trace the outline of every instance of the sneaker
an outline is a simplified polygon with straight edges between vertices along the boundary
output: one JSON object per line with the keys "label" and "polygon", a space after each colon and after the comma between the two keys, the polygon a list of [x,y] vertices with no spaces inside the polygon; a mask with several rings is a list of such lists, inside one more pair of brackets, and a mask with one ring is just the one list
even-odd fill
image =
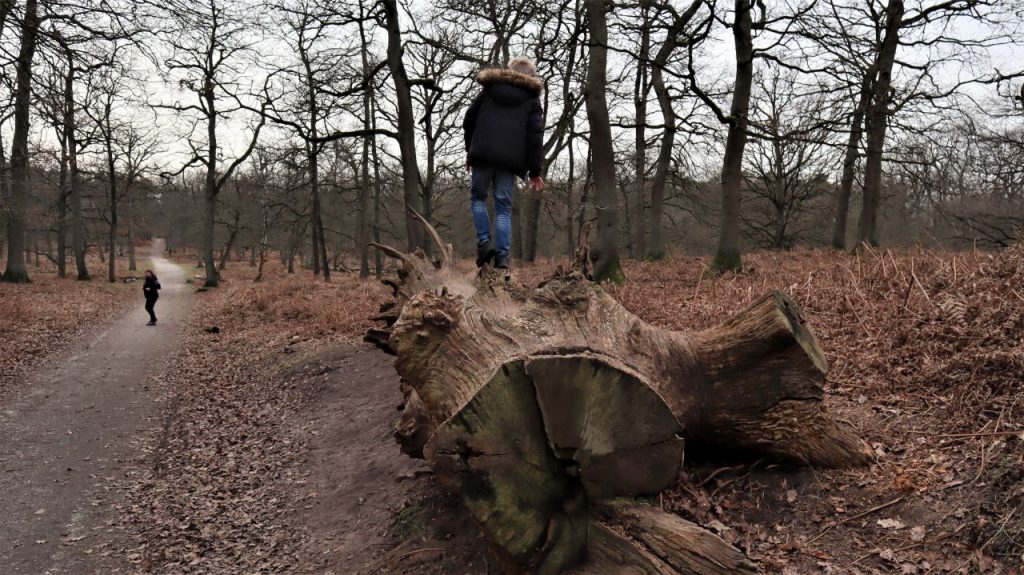
{"label": "sneaker", "polygon": [[156,322],[151,321],[146,324],[148,326],[155,326],[156,324]]}
{"label": "sneaker", "polygon": [[489,241],[478,244],[476,264],[478,268],[483,266],[494,258],[495,251]]}
{"label": "sneaker", "polygon": [[509,265],[509,256],[506,254],[497,254],[495,258],[495,267],[499,269],[508,269]]}

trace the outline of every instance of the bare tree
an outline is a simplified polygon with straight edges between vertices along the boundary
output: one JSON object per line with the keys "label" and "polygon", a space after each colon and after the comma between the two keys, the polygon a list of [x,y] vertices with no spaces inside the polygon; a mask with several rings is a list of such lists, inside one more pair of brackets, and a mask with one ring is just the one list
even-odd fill
{"label": "bare tree", "polygon": [[826,174],[832,169],[834,157],[830,150],[832,144],[830,126],[819,118],[819,110],[826,109],[823,95],[814,91],[803,94],[798,86],[796,72],[775,69],[757,81],[757,98],[751,108],[751,121],[761,128],[751,136],[745,162],[745,192],[751,199],[751,210],[747,210],[741,218],[747,236],[760,246],[776,249],[788,249],[819,224],[817,220],[808,221],[805,214],[814,208],[813,202],[830,190]]}
{"label": "bare tree", "polygon": [[[539,66],[539,73],[547,82],[550,88],[544,91],[544,108],[547,114],[546,139],[544,143],[544,159],[541,176],[545,181],[549,181],[551,167],[563,152],[571,149],[576,137],[575,126],[580,109],[585,102],[578,95],[587,67],[587,51],[583,49],[582,43],[586,33],[585,14],[581,7],[582,0],[564,0],[561,4],[553,6],[542,12],[543,19],[534,39],[534,58]],[[525,208],[524,256],[527,261],[535,261],[537,253],[541,209],[546,196],[531,193],[526,197]],[[566,208],[571,220],[572,168],[569,169],[569,181],[565,187],[567,197]],[[570,250],[573,242],[569,241]]]}
{"label": "bare tree", "polygon": [[331,116],[336,112],[342,98],[357,90],[340,95],[334,87],[344,76],[343,64],[351,55],[350,50],[335,40],[340,34],[340,28],[349,22],[350,18],[339,14],[331,5],[315,0],[297,0],[276,5],[276,10],[282,14],[286,29],[283,38],[298,58],[297,66],[282,69],[288,86],[295,86],[295,90],[285,89],[298,95],[294,98],[278,98],[285,101],[293,100],[292,106],[275,104],[275,113],[295,119],[289,124],[304,144],[307,174],[311,200],[312,264],[314,278],[322,273],[325,280],[329,280],[330,275],[325,236],[321,192],[320,158],[325,142],[322,138],[325,132],[329,132]]}
{"label": "bare tree", "polygon": [[[374,135],[370,133],[375,127],[375,118],[372,93],[368,89],[363,91],[361,104],[363,135],[362,140],[360,166],[360,177],[358,235],[360,258],[360,278],[369,277],[369,259],[370,227],[371,219],[368,212],[370,207],[372,190],[370,180],[370,147],[374,149],[375,154],[377,144]],[[360,3],[358,25],[360,44],[360,70],[365,78],[371,74],[369,36],[365,21],[362,3]],[[378,201],[374,201],[374,214],[372,219],[375,231],[379,220],[379,193]],[[379,234],[374,233],[374,240],[380,242]],[[377,263],[378,275],[381,266]]]}
{"label": "bare tree", "polygon": [[858,228],[858,243],[867,242],[877,246],[877,223],[882,175],[882,157],[888,125],[890,89],[892,82],[892,73],[899,44],[899,33],[904,17],[904,2],[900,0],[889,0],[885,10],[885,22],[883,39],[872,71],[875,75],[871,82],[871,98],[865,116],[867,139],[862,210]]}
{"label": "bare tree", "polygon": [[[35,54],[39,29],[38,6],[37,0],[26,0],[25,11],[22,18],[20,48],[16,62],[17,86],[15,96],[14,131],[11,148],[11,205],[8,211],[8,254],[7,265],[1,280],[16,283],[29,281],[25,258],[26,206],[30,177],[28,162],[28,140],[30,127],[31,87],[33,76],[33,59]],[[8,3],[4,3],[5,19],[10,8]]]}
{"label": "bare tree", "polygon": [[[888,133],[900,111],[905,113],[916,104],[935,106],[959,93],[966,84],[994,83],[993,74],[985,70],[978,58],[986,49],[1014,42],[1013,31],[1003,30],[1003,21],[1014,3],[1001,0],[935,0],[908,4],[902,0],[889,0],[864,4],[853,2],[830,0],[822,4],[826,13],[811,19],[808,33],[830,62],[817,73],[835,77],[845,84],[840,90],[851,93],[855,105],[849,110],[850,128],[836,208],[833,245],[844,248],[849,204],[855,177],[861,138],[865,138],[863,203],[857,233],[857,243],[877,244],[884,155]],[[987,27],[986,34],[976,37],[968,31],[978,25]],[[897,84],[893,79],[897,72],[903,77]],[[958,72],[950,75],[949,66],[957,67]]]}
{"label": "bare tree", "polygon": [[608,38],[606,5],[603,0],[586,0],[590,47],[585,100],[590,130],[590,138],[598,216],[598,257],[593,273],[595,281],[609,281],[620,284],[625,280],[618,254],[618,202],[615,189],[616,183],[614,153],[608,107],[606,99]]}
{"label": "bare tree", "polygon": [[[380,0],[383,14],[383,24],[387,32],[387,42],[386,61],[391,74],[396,99],[397,117],[397,136],[402,167],[403,198],[407,207],[417,211],[421,208],[419,197],[419,179],[415,140],[415,128],[410,83],[403,57],[404,48],[397,0]],[[407,247],[410,252],[423,245],[421,226],[414,216],[407,211],[405,218],[407,242]]]}
{"label": "bare tree", "polygon": [[685,39],[688,50],[688,57],[692,58],[694,48],[707,38],[713,19],[713,12],[709,11],[705,19],[691,28],[691,24],[701,7],[705,4],[704,0],[693,0],[682,13],[667,5],[668,21],[664,39],[657,49],[651,67],[651,79],[663,120],[663,130],[660,140],[651,190],[648,230],[651,236],[646,246],[646,257],[657,260],[665,257],[666,253],[662,230],[665,195],[679,121],[675,108],[674,98],[665,79],[668,64],[679,46],[680,40]]}
{"label": "bare tree", "polygon": [[[453,44],[455,39],[448,30],[438,30],[432,42],[411,42],[407,54],[418,80],[413,87],[412,96],[418,114],[421,138],[424,144],[423,156],[426,168],[418,171],[422,202],[422,215],[429,222],[434,223],[435,204],[446,180],[450,182],[465,165],[460,155],[462,113],[468,99],[467,78],[456,76],[458,59],[451,51],[440,48],[442,44]],[[429,254],[432,246],[428,243],[423,247]]]}
{"label": "bare tree", "polygon": [[754,0],[735,0],[735,20],[732,25],[736,64],[736,70],[732,101],[728,118],[728,133],[721,177],[722,199],[722,215],[720,224],[718,245],[712,267],[718,271],[735,270],[742,268],[739,242],[740,192],[743,156],[747,139],[748,113],[754,66],[754,52],[752,39]]}
{"label": "bare tree", "polygon": [[[118,186],[119,179],[118,169],[119,155],[118,144],[123,138],[124,127],[119,119],[115,117],[115,108],[124,105],[130,79],[125,64],[124,47],[115,45],[98,70],[91,85],[95,94],[92,103],[83,107],[96,127],[103,152],[108,190],[107,197],[108,231],[107,246],[109,254],[107,276],[110,283],[116,282],[116,252],[118,232],[118,203],[124,192]],[[131,174],[133,179],[139,174]]]}
{"label": "bare tree", "polygon": [[155,131],[153,127],[145,128],[131,122],[122,126],[120,136],[114,142],[117,149],[116,154],[121,160],[122,187],[121,192],[126,202],[127,230],[127,239],[130,271],[137,271],[137,265],[135,249],[136,214],[135,207],[138,194],[147,187],[144,180],[153,168],[151,161],[163,149]]}
{"label": "bare tree", "polygon": [[[250,122],[248,140],[241,152],[223,168],[220,164],[222,152],[218,130],[222,121],[237,120],[241,112],[252,108],[242,100],[253,95],[243,93],[238,84],[244,74],[245,58],[252,55],[250,41],[251,15],[246,13],[244,7],[221,0],[208,0],[200,5],[180,0],[170,0],[161,7],[169,25],[160,31],[172,53],[163,63],[168,75],[177,79],[179,87],[194,99],[193,103],[156,104],[158,108],[169,109],[176,113],[195,117],[199,120],[186,138],[193,155],[183,166],[182,171],[198,164],[205,168],[204,193],[205,202],[203,252],[207,287],[217,287],[219,275],[214,257],[215,225],[218,195],[232,175],[254,150],[267,117],[261,112]],[[205,127],[205,134],[198,135],[193,131],[200,126]],[[269,103],[262,99],[259,111],[264,112]],[[260,95],[267,94],[265,84]]]}

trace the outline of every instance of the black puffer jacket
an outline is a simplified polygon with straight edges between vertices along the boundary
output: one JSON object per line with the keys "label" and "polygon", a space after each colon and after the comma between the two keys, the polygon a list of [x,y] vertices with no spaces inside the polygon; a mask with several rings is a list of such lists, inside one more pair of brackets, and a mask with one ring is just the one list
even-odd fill
{"label": "black puffer jacket", "polygon": [[544,86],[539,79],[508,69],[485,69],[477,75],[477,80],[484,88],[468,109],[463,126],[469,165],[491,166],[509,170],[518,175],[540,176],[543,157],[544,112],[539,98]]}
{"label": "black puffer jacket", "polygon": [[161,286],[156,277],[147,277],[144,282],[143,289],[146,300],[154,300],[158,299]]}

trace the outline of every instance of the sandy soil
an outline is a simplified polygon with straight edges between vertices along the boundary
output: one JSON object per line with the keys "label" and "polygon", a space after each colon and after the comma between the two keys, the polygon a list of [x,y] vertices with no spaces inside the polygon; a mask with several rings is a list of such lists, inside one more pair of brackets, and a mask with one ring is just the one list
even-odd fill
{"label": "sandy soil", "polygon": [[453,498],[440,494],[425,463],[401,455],[391,433],[401,396],[391,357],[366,345],[352,344],[310,354],[281,375],[283,381],[295,381],[307,400],[297,411],[293,425],[305,435],[308,451],[301,466],[308,481],[305,505],[295,507],[289,522],[301,529],[308,545],[304,558],[310,562],[304,569],[315,573],[354,574],[477,574],[501,572],[477,530],[466,528],[470,521]]}

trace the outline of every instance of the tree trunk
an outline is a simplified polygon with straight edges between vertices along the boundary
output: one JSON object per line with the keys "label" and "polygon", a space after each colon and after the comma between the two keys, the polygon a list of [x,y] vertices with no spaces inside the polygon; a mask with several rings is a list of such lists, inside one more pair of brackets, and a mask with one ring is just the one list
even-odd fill
{"label": "tree trunk", "polygon": [[567,254],[571,257],[574,253],[573,212],[573,202],[575,183],[575,154],[574,147],[570,144],[568,147],[568,171],[566,185],[566,209],[565,220],[567,248]]}
{"label": "tree trunk", "polygon": [[70,191],[72,210],[72,241],[76,264],[77,280],[90,280],[86,260],[86,244],[80,172],[78,166],[78,149],[76,111],[76,103],[74,95],[75,65],[73,52],[67,49],[66,54],[68,68],[64,84],[64,134],[67,139]]}
{"label": "tree trunk", "polygon": [[512,210],[511,251],[511,257],[517,260],[522,260],[524,254],[523,250],[522,231],[522,208],[523,202],[527,199],[525,194],[516,190],[513,194]]}
{"label": "tree trunk", "polygon": [[[28,142],[30,127],[32,63],[36,48],[39,23],[37,12],[37,0],[27,0],[21,26],[21,42],[16,65],[16,85],[14,103],[14,130],[11,149],[11,202],[8,218],[7,234],[8,238],[8,256],[6,268],[2,277],[3,281],[18,283],[30,281],[25,261],[27,204],[30,188],[30,172],[28,164]],[[11,8],[6,1],[3,5],[4,17]]]}
{"label": "tree trunk", "polygon": [[[370,232],[369,228],[370,218],[369,212],[371,191],[369,170],[370,146],[375,144],[372,136],[368,134],[363,136],[360,164],[360,179],[358,233],[360,264],[359,276],[366,279],[369,275],[369,250]],[[361,71],[365,78],[370,72],[368,57],[369,44],[367,42],[364,20],[358,22],[361,41],[360,57],[361,61]],[[362,108],[363,114],[363,129],[368,132],[372,127],[371,110],[372,91],[366,89],[363,94]]]}
{"label": "tree trunk", "polygon": [[606,100],[607,36],[606,7],[603,0],[587,0],[586,5],[591,44],[586,89],[586,106],[591,135],[591,152],[598,221],[598,239],[599,251],[594,273],[594,280],[621,283],[625,280],[618,254],[619,231],[618,226],[618,201],[616,195],[616,182],[614,156],[608,108]]}
{"label": "tree trunk", "polygon": [[[206,277],[204,287],[217,287],[219,283],[219,276],[214,255],[215,223],[217,197],[219,190],[217,184],[218,143],[216,130],[217,120],[216,102],[213,79],[208,76],[204,79],[205,84],[203,94],[206,104],[208,148],[206,162],[206,171],[204,187],[205,210],[204,217],[204,238],[203,255]],[[213,55],[208,53],[207,58],[212,59]]]}
{"label": "tree trunk", "polygon": [[58,277],[65,278],[67,274],[67,239],[68,185],[68,164],[67,139],[60,135],[61,157],[59,166],[58,195],[57,257]]}
{"label": "tree trunk", "polygon": [[[787,223],[786,218],[788,182],[785,161],[785,151],[782,142],[778,139],[774,139],[771,144],[773,148],[773,160],[775,172],[773,176],[773,190],[772,201],[774,213],[773,222],[773,248],[780,249],[784,247],[786,242],[785,232]],[[772,119],[772,133],[778,137],[779,133],[778,117]]]}
{"label": "tree trunk", "polygon": [[[9,165],[7,161],[6,150],[3,144],[3,138],[0,136],[0,201],[7,202],[10,198],[11,183]],[[7,233],[0,234],[0,258],[4,258],[6,246]],[[0,271],[0,282],[3,275]]]}
{"label": "tree trunk", "polygon": [[877,77],[874,82],[872,99],[866,114],[867,148],[866,155],[862,209],[858,232],[858,244],[867,243],[871,245],[878,245],[877,228],[877,221],[880,199],[883,155],[889,112],[889,93],[891,85],[893,67],[899,43],[899,35],[904,13],[904,4],[902,0],[889,0],[886,10],[886,23],[885,36],[878,56],[877,69]]}
{"label": "tree trunk", "polygon": [[772,292],[715,328],[693,333],[672,332],[647,324],[585,278],[590,261],[585,237],[580,243],[574,272],[557,271],[536,289],[525,288],[516,277],[490,270],[458,272],[451,249],[432,228],[426,227],[440,254],[440,266],[420,255],[407,255],[381,245],[380,249],[403,262],[398,281],[387,280],[396,300],[384,305],[379,317],[388,327],[370,330],[365,338],[395,355],[404,399],[395,435],[405,453],[431,463],[443,489],[455,491],[491,541],[528,573],[557,573],[586,562],[587,573],[754,573],[743,554],[707,531],[653,508],[609,503],[630,497],[654,495],[676,483],[686,449],[823,466],[859,465],[871,460],[872,452],[862,441],[827,415],[822,402],[827,362],[799,307],[783,293]]}
{"label": "tree trunk", "polygon": [[652,186],[649,212],[651,221],[648,226],[650,237],[647,244],[646,258],[656,260],[663,259],[666,255],[662,224],[664,205],[664,194],[670,169],[675,136],[677,129],[677,119],[670,94],[664,80],[664,68],[678,44],[678,39],[703,4],[702,0],[694,0],[686,10],[675,18],[669,27],[666,36],[651,65],[651,80],[663,118],[664,130],[661,139]]}
{"label": "tree trunk", "polygon": [[635,123],[634,135],[635,145],[634,166],[635,178],[633,184],[634,193],[632,253],[633,258],[641,259],[646,251],[646,178],[647,156],[646,134],[647,108],[651,85],[648,79],[650,47],[651,21],[647,5],[641,5],[642,17],[640,48],[633,95]]}
{"label": "tree trunk", "polygon": [[[415,126],[409,81],[402,58],[404,50],[401,37],[399,12],[396,0],[382,0],[388,37],[387,48],[387,61],[394,85],[397,108],[397,119],[398,141],[402,167],[403,197],[407,208],[419,211],[418,171],[415,144]],[[407,247],[410,252],[423,245],[421,230],[412,216],[406,212]]]}
{"label": "tree trunk", "polygon": [[319,276],[322,270],[324,280],[329,281],[330,273],[326,248],[321,204],[318,159],[319,154],[315,144],[307,144],[310,148],[308,159],[312,198],[313,271],[315,277]]}
{"label": "tree trunk", "polygon": [[664,203],[664,195],[671,163],[677,120],[669,93],[664,81],[661,68],[657,66],[652,71],[652,81],[662,114],[664,125],[651,192],[650,209],[650,237],[647,246],[646,255],[647,259],[658,260],[663,259],[666,255],[662,226]]}
{"label": "tree trunk", "polygon": [[[257,272],[253,282],[255,283],[262,281],[264,268],[266,261],[266,256],[268,241],[268,237],[270,226],[270,211],[267,205],[263,204],[263,214],[262,231],[258,248],[259,254],[259,258]],[[256,247],[252,250],[255,257]]]}
{"label": "tree trunk", "polygon": [[[314,277],[318,277],[322,270],[324,281],[330,281],[330,267],[328,262],[321,204],[319,164],[320,144],[315,141],[318,136],[318,127],[320,119],[320,111],[317,98],[317,81],[304,36],[300,36],[298,47],[304,68],[307,110],[309,114],[307,148],[307,164],[312,200],[312,233],[313,267]],[[299,33],[305,35],[305,28]]]}
{"label": "tree trunk", "polygon": [[116,283],[116,248],[118,224],[118,203],[115,160],[112,141],[113,135],[110,131],[109,123],[111,110],[108,102],[106,111],[107,133],[105,137],[105,142],[109,183],[109,201],[110,219],[108,233],[108,250],[109,254],[108,267],[108,283]]}
{"label": "tree trunk", "polygon": [[222,252],[218,267],[222,271],[226,269],[226,264],[234,244],[237,238],[240,227],[240,211],[235,211],[234,222],[230,232],[228,240]]}
{"label": "tree trunk", "polygon": [[621,197],[622,219],[622,227],[623,235],[626,240],[627,251],[629,259],[636,257],[631,239],[633,236],[632,215],[630,209],[630,203],[631,195],[629,189],[631,187],[629,182],[620,180],[618,187],[618,191]]}
{"label": "tree trunk", "polygon": [[[543,201],[543,196],[530,191],[526,193],[524,198],[525,224],[523,231],[523,238],[524,242],[523,251],[523,256],[526,262],[532,262],[536,261],[540,218]],[[547,169],[545,168],[541,176],[547,181]]]}
{"label": "tree trunk", "polygon": [[842,175],[836,201],[836,217],[833,231],[832,246],[837,249],[842,250],[846,248],[846,236],[848,221],[849,205],[855,178],[855,172],[864,126],[864,117],[871,101],[873,68],[864,75],[857,105],[853,112],[851,119],[850,132],[845,152]]}
{"label": "tree trunk", "polygon": [[[310,231],[312,259],[311,266],[314,277],[319,277],[320,273],[320,249],[318,229],[315,219],[319,217],[319,206],[314,204],[311,215],[311,219],[313,224]],[[317,204],[320,202],[313,202]]]}
{"label": "tree trunk", "polygon": [[752,18],[753,0],[735,0],[735,21],[733,25],[733,32],[736,60],[736,71],[734,91],[730,110],[729,125],[721,178],[722,198],[722,213],[717,251],[712,265],[713,269],[720,271],[741,269],[742,265],[739,243],[740,192],[742,179],[742,161],[747,138],[748,115],[753,73]]}
{"label": "tree trunk", "polygon": [[[369,229],[370,213],[369,215],[371,190],[369,174],[369,156],[370,136],[364,136],[360,164],[359,214],[358,225],[358,235],[360,263],[359,278],[367,278],[369,274],[369,246],[370,236]],[[368,108],[368,104],[363,107]]]}
{"label": "tree trunk", "polygon": [[128,226],[128,244],[129,266],[129,271],[133,272],[137,271],[137,264],[135,246],[134,211],[133,195],[131,187],[126,187],[126,194]]}
{"label": "tree trunk", "polygon": [[[579,210],[576,223],[577,225],[576,236],[582,238],[584,228],[587,223],[586,215],[586,210],[593,184],[593,171],[592,148],[591,146],[585,164],[585,171],[579,205]],[[574,251],[568,255],[571,256],[576,252]]]}
{"label": "tree trunk", "polygon": [[[371,143],[371,152],[374,169],[373,212],[373,220],[372,224],[373,238],[373,242],[381,243],[381,223],[382,211],[381,207],[382,191],[382,186],[380,170],[380,161],[378,147],[375,139]],[[374,267],[375,271],[375,275],[379,280],[383,274],[383,256],[379,251],[375,251]],[[375,117],[376,112],[375,105],[373,112]],[[376,121],[372,122],[376,127]]]}

